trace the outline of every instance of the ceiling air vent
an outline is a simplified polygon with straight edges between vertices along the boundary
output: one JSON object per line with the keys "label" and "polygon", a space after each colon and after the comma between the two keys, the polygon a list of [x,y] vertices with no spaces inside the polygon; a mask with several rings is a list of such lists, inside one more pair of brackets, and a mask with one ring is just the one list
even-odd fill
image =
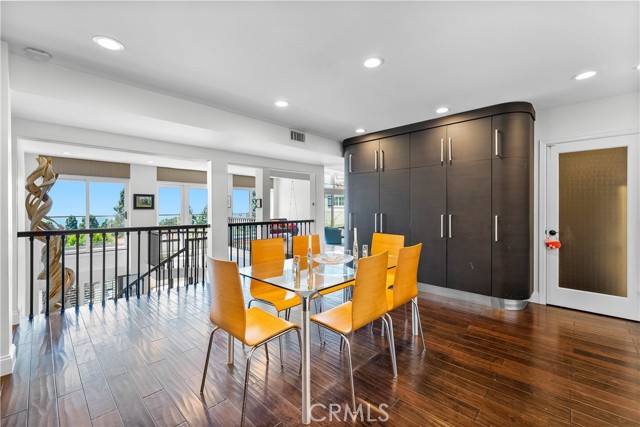
{"label": "ceiling air vent", "polygon": [[305,137],[306,135],[302,132],[290,129],[290,139],[293,141],[301,142],[304,143],[305,141]]}

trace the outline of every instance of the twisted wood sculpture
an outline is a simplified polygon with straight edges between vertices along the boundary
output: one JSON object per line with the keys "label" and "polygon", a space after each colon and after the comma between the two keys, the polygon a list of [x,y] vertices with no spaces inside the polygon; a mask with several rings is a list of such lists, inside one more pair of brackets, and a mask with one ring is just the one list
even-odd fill
{"label": "twisted wood sculpture", "polygon": [[[51,163],[51,159],[43,156],[37,156],[38,167],[27,177],[25,187],[28,192],[25,202],[27,214],[30,221],[30,231],[45,231],[59,229],[63,229],[63,227],[47,216],[52,207],[53,202],[48,193],[57,180],[58,175],[54,173]],[[63,275],[61,262],[62,252],[62,241],[61,236],[51,236],[49,242],[49,273],[50,279],[49,296],[50,310],[60,309],[62,295],[61,288]],[[47,276],[47,252],[46,237],[38,235],[37,239],[45,244],[41,252],[41,261],[44,267],[37,277],[38,280],[45,280]],[[65,267],[64,276],[65,289],[69,290],[75,279],[75,274],[73,270]]]}

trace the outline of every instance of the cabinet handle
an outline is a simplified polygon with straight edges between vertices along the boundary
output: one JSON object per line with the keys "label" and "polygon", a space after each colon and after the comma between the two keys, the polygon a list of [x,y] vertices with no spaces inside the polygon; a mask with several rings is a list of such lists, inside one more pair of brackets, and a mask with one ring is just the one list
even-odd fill
{"label": "cabinet handle", "polygon": [[452,163],[452,138],[448,138],[448,160],[451,165]]}
{"label": "cabinet handle", "polygon": [[380,150],[381,156],[380,161],[381,159],[380,166],[380,170],[383,171],[384,171],[385,166],[385,162],[384,151],[382,150]]}
{"label": "cabinet handle", "polygon": [[379,232],[382,233],[383,233],[383,223],[384,213],[380,213],[380,217]]}
{"label": "cabinet handle", "polygon": [[494,241],[497,242],[498,242],[498,215],[495,215],[494,218]]}
{"label": "cabinet handle", "polygon": [[353,230],[352,217],[353,213],[351,212],[349,212],[349,218],[348,216],[349,226],[349,231],[352,231]]}
{"label": "cabinet handle", "polygon": [[441,219],[440,224],[441,238],[444,238],[444,214],[442,214],[440,215]]}
{"label": "cabinet handle", "polygon": [[452,216],[450,213],[448,216],[448,238],[451,239],[452,237]]}
{"label": "cabinet handle", "polygon": [[445,138],[441,139],[441,165],[445,164],[444,163],[444,139]]}
{"label": "cabinet handle", "polygon": [[375,151],[374,160],[374,170],[377,171],[378,171],[378,150]]}
{"label": "cabinet handle", "polygon": [[496,157],[500,157],[499,150],[499,130],[497,129],[495,129],[495,155]]}
{"label": "cabinet handle", "polygon": [[348,165],[349,173],[352,173],[352,154],[349,154]]}

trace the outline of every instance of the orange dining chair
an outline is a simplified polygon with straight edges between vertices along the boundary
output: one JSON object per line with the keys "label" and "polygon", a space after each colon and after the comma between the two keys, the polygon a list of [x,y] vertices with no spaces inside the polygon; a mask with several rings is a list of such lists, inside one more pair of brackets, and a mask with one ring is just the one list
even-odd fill
{"label": "orange dining chair", "polygon": [[[405,241],[404,235],[400,235],[381,233],[373,233],[371,248],[371,254],[374,255],[387,251],[389,252],[389,267],[392,267],[397,261],[398,253],[400,248],[404,247]],[[395,273],[395,268],[390,268],[387,273],[387,284],[390,285],[393,283],[393,277]]]}
{"label": "orange dining chair", "polygon": [[386,279],[388,256],[388,252],[360,259],[357,270],[352,300],[326,311],[310,316],[313,322],[340,335],[348,350],[348,367],[350,375],[350,380],[352,403],[355,409],[355,397],[350,343],[347,336],[360,328],[377,319],[382,318],[387,329],[392,366],[393,377],[397,378],[397,372],[394,340],[386,319],[390,320],[387,310],[386,291]]}
{"label": "orange dining chair", "polygon": [[[386,290],[388,311],[391,311],[410,302],[413,304],[417,317],[417,321],[423,347],[423,351],[426,350],[423,333],[418,306],[414,299],[418,296],[417,275],[422,243],[413,246],[401,248],[399,252],[393,286]],[[393,334],[393,325],[391,319],[389,319],[390,328]]]}
{"label": "orange dining chair", "polygon": [[[300,304],[300,298],[293,292],[256,280],[251,280],[250,287],[250,293],[252,297],[248,305],[250,307],[254,301],[259,301],[273,306],[279,315],[280,311],[285,311],[285,319],[289,320],[291,308]],[[260,239],[251,241],[251,246],[252,266],[278,261],[284,262],[285,258],[284,240],[281,238],[273,238],[269,239]]]}
{"label": "orange dining chair", "polygon": [[[237,263],[233,261],[227,261],[207,257],[208,277],[210,285],[210,320],[215,326],[210,337],[200,391],[202,395],[205,386],[206,376],[215,332],[220,329],[228,333],[230,344],[235,337],[250,348],[246,361],[246,368],[243,395],[241,426],[244,425],[246,408],[247,389],[253,352],[260,346],[264,344],[268,359],[267,343],[291,331],[297,331],[299,347],[301,350],[301,339],[299,326],[271,314],[257,307],[246,309],[242,289]],[[284,367],[282,346],[280,352],[281,367]]]}

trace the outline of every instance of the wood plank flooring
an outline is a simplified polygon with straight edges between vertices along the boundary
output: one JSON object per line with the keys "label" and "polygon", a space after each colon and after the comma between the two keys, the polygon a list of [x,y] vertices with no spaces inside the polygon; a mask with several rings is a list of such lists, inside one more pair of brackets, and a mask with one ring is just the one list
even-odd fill
{"label": "wood plank flooring", "polygon": [[[327,333],[327,346],[320,346],[316,327],[312,331],[312,391],[315,425],[466,426],[640,426],[640,323],[530,303],[523,311],[511,312],[421,293],[419,302],[427,349],[422,353],[419,339],[411,335],[410,321],[401,308],[393,313],[399,377],[392,379],[388,350],[377,323],[372,331],[368,326],[353,334],[352,347],[357,401],[365,410],[355,421],[344,415],[350,398],[345,354],[340,352],[337,336]],[[198,393],[211,325],[208,319],[208,291],[200,286],[168,292],[74,310],[22,320],[15,333],[17,360],[14,375],[2,377],[0,405],[1,426],[230,426],[239,424],[245,363],[242,345],[235,344],[236,366],[226,366],[226,334],[217,332],[204,395]],[[271,347],[268,363],[264,350],[258,350],[252,366],[247,407],[247,426],[300,426],[300,378],[297,374],[299,359],[296,337],[288,336],[285,341],[285,371],[281,371],[276,344]],[[325,307],[340,303],[341,294],[325,298]],[[292,321],[299,321],[299,311],[293,310]],[[335,416],[330,419],[330,404]]]}

